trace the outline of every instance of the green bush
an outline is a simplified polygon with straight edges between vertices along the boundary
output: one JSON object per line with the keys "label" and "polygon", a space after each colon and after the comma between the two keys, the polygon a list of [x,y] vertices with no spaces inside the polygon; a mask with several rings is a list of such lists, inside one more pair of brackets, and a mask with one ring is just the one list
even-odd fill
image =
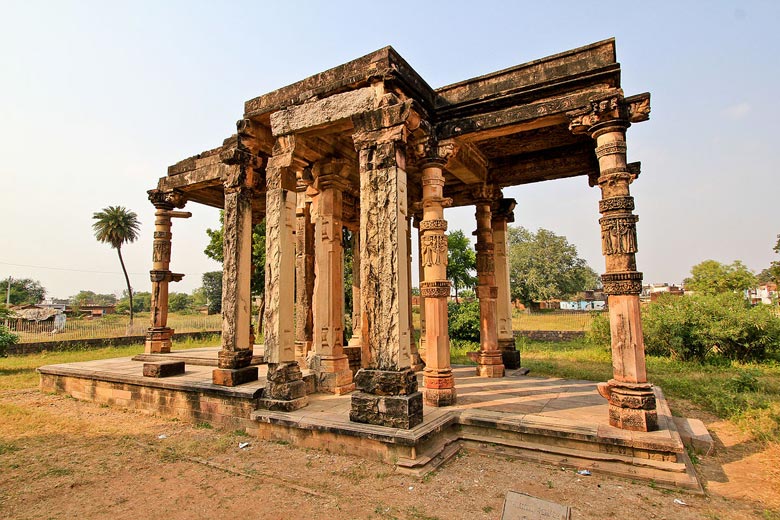
{"label": "green bush", "polygon": [[609,349],[611,348],[611,338],[610,325],[608,313],[604,312],[594,312],[590,326],[590,329],[586,332],[585,339],[586,344],[593,346],[600,346]]}
{"label": "green bush", "polygon": [[700,295],[681,297],[663,295],[655,302],[643,308],[643,326],[647,353],[651,355],[668,356],[679,359],[703,361],[708,358],[723,358],[743,362],[763,360],[780,350],[780,320],[769,306],[750,307],[740,294],[724,293],[717,295]]}
{"label": "green bush", "polygon": [[467,341],[474,341],[479,342],[480,338],[480,314],[478,302],[465,302],[459,303],[450,302],[448,308],[448,315],[449,335],[451,339]]}
{"label": "green bush", "polygon": [[0,357],[6,357],[8,347],[17,343],[19,339],[18,335],[14,334],[8,328],[3,325],[0,325]]}

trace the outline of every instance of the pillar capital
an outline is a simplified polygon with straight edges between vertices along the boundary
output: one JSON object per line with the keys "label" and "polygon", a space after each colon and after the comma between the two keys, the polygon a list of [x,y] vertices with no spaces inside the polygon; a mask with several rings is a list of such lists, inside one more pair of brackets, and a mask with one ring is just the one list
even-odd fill
{"label": "pillar capital", "polygon": [[491,207],[491,217],[494,222],[514,222],[514,210],[516,206],[516,200],[512,198],[499,198],[494,201]]}
{"label": "pillar capital", "polygon": [[[455,141],[451,139],[440,141],[431,135],[428,135],[416,140],[412,145],[414,155],[417,161],[417,165],[422,169],[431,168],[443,168],[451,158],[457,155],[459,148]],[[424,179],[425,173],[422,174]]]}
{"label": "pillar capital", "polygon": [[592,100],[588,107],[567,113],[570,122],[569,129],[576,134],[588,134],[595,139],[604,132],[625,131],[632,123],[644,121],[649,119],[650,109],[650,93],[645,93],[626,98],[618,91],[608,96]]}
{"label": "pillar capital", "polygon": [[186,196],[178,190],[164,191],[157,189],[147,190],[149,200],[157,209],[172,210],[175,208],[183,208],[187,201]]}

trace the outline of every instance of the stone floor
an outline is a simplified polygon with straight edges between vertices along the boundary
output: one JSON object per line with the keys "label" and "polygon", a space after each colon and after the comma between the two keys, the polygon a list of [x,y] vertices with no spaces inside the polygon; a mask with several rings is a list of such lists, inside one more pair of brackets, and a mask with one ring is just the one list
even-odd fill
{"label": "stone floor", "polygon": [[[410,431],[349,422],[350,395],[312,394],[307,407],[291,412],[253,411],[250,418],[257,424],[371,440],[387,444],[411,446],[418,459],[425,450],[431,451],[429,438],[446,431],[461,441],[470,440],[486,447],[500,445],[523,452],[526,458],[547,462],[595,460],[602,468],[612,464],[644,467],[648,478],[663,482],[658,472],[671,471],[670,484],[699,487],[662,393],[657,389],[659,405],[659,430],[654,432],[632,432],[612,427],[608,424],[607,403],[596,391],[596,382],[524,376],[509,370],[504,378],[491,379],[476,377],[474,366],[458,366],[453,369],[457,394],[457,405],[443,408],[425,406],[423,423]],[[218,347],[166,353],[166,359],[186,360],[186,369],[183,375],[161,378],[149,378],[142,375],[143,361],[123,358],[47,366],[40,369],[41,374],[97,380],[103,382],[182,392],[203,392],[223,398],[253,399],[259,397],[265,384],[266,365],[259,365],[259,381],[231,388],[211,384],[212,364],[205,362],[216,358]],[[634,467],[623,473],[643,479],[643,474]],[[619,465],[612,473],[622,473]]]}

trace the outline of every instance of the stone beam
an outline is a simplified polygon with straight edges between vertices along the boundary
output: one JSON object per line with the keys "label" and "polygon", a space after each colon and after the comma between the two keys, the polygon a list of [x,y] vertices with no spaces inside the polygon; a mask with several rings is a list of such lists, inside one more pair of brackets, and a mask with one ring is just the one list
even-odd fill
{"label": "stone beam", "polygon": [[598,178],[598,165],[591,146],[579,144],[511,157],[490,162],[489,181],[500,187],[531,183],[546,180],[583,175],[594,175]]}
{"label": "stone beam", "polygon": [[317,101],[294,106],[275,112],[270,116],[272,133],[276,136],[316,129],[343,120],[348,119],[357,114],[375,109],[382,95],[382,85],[368,87],[333,95]]}
{"label": "stone beam", "polygon": [[452,140],[447,140],[439,143],[443,145],[447,145],[451,144],[457,152],[448,161],[445,166],[446,170],[465,184],[483,183],[486,182],[488,173],[488,161],[474,144]]}

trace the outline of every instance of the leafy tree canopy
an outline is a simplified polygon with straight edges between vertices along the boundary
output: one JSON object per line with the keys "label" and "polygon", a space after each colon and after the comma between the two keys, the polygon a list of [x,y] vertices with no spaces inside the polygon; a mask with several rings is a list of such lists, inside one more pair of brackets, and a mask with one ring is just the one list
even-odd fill
{"label": "leafy tree canopy", "polygon": [[222,271],[215,271],[211,272],[203,273],[202,280],[203,285],[202,287],[205,294],[209,313],[213,314],[221,312],[222,294]]}
{"label": "leafy tree canopy", "polygon": [[523,227],[515,227],[509,226],[509,236],[510,278],[511,294],[513,299],[518,299],[525,304],[535,301],[572,297],[579,291],[600,287],[599,278],[595,271],[588,266],[585,260],[579,257],[575,246],[569,243],[566,237],[557,235],[552,231],[541,229],[534,233]]}
{"label": "leafy tree canopy", "polygon": [[730,292],[743,291],[756,285],[757,281],[756,277],[751,270],[740,261],[736,260],[731,264],[723,264],[714,260],[705,260],[691,268],[691,277],[684,279],[685,287],[698,293],[712,295]]}
{"label": "leafy tree canopy", "polygon": [[[148,312],[151,308],[151,292],[134,292],[132,300],[133,312]],[[130,312],[130,299],[126,290],[124,291],[122,296],[116,305],[116,311],[122,313]]]}
{"label": "leafy tree canopy", "polygon": [[[253,227],[252,236],[252,264],[254,268],[252,275],[251,288],[253,294],[260,295],[264,293],[265,283],[265,237],[266,233],[265,220]],[[224,212],[220,212],[220,216],[222,223],[218,229],[207,229],[206,232],[209,238],[209,242],[204,251],[205,255],[220,263],[224,262],[223,246],[224,224]],[[221,297],[221,281],[220,283],[220,299]]]}
{"label": "leafy tree canopy", "polygon": [[[46,291],[38,281],[27,278],[23,279],[11,279],[9,304],[14,305],[38,304],[45,298]],[[5,303],[8,289],[8,284],[9,278],[7,277],[0,281],[0,293],[2,302]]]}
{"label": "leafy tree canopy", "polygon": [[85,305],[113,305],[117,303],[117,297],[113,294],[97,294],[92,291],[82,290],[76,295],[71,297],[72,306],[78,307]]}
{"label": "leafy tree canopy", "polygon": [[469,240],[461,230],[457,230],[447,234],[448,246],[448,254],[447,277],[451,281],[455,294],[456,301],[458,301],[458,295],[460,290],[473,288],[477,283],[477,279],[474,274],[476,269],[476,255]]}

